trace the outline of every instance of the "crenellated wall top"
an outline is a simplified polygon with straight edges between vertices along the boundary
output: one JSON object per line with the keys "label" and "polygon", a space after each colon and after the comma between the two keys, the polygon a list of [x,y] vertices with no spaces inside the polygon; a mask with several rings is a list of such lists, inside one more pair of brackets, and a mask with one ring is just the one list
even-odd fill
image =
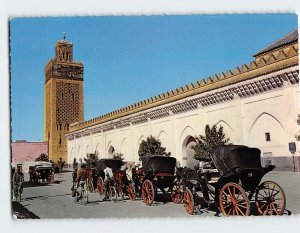
{"label": "crenellated wall top", "polygon": [[234,68],[220,73],[219,75],[215,74],[211,77],[197,81],[175,89],[149,98],[119,109],[113,111],[87,121],[74,123],[70,127],[70,133],[91,126],[107,122],[113,120],[159,106],[166,104],[188,97],[223,87],[240,82],[256,77],[283,69],[289,67],[294,66],[299,64],[298,53],[298,42],[295,43],[279,48],[261,56],[256,58],[247,65],[243,64],[239,67]]}

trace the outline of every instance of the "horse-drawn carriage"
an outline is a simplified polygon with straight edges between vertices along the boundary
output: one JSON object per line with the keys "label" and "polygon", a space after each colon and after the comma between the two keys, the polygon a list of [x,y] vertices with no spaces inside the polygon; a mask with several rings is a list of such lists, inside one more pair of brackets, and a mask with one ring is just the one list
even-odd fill
{"label": "horse-drawn carriage", "polygon": [[100,195],[104,193],[104,185],[105,175],[104,170],[106,165],[112,169],[115,178],[114,183],[110,186],[109,191],[110,195],[114,198],[117,198],[117,194],[121,195],[120,191],[121,191],[120,185],[119,174],[121,173],[120,169],[123,163],[121,160],[117,159],[101,159],[97,161],[96,162],[96,170],[95,174],[97,182],[97,188],[98,192]]}
{"label": "horse-drawn carriage", "polygon": [[29,166],[29,175],[30,179],[29,181],[33,183],[43,182],[54,183],[54,172],[52,163],[48,162],[40,161],[39,162],[35,162],[35,165],[33,166]]}
{"label": "horse-drawn carriage", "polygon": [[133,178],[134,184],[129,185],[128,194],[131,200],[130,193],[134,197],[137,195],[141,197],[146,205],[151,205],[159,191],[164,194],[171,192],[175,184],[174,182],[175,178],[175,174],[176,158],[156,155],[145,156],[141,157],[142,161],[142,168],[138,169],[133,172]]}
{"label": "horse-drawn carriage", "polygon": [[212,167],[203,168],[197,171],[197,176],[193,178],[188,178],[183,176],[183,183],[185,187],[184,196],[184,203],[186,211],[190,214],[193,214],[195,207],[195,200],[200,196],[209,205],[214,202],[224,216],[233,215],[250,215],[250,206],[253,196],[258,214],[265,215],[282,215],[285,208],[285,194],[281,187],[276,183],[272,181],[265,181],[260,183],[265,174],[273,170],[275,166],[271,165],[262,168],[260,158],[261,151],[256,148],[250,148],[245,146],[231,145],[217,147],[213,151],[211,156]]}

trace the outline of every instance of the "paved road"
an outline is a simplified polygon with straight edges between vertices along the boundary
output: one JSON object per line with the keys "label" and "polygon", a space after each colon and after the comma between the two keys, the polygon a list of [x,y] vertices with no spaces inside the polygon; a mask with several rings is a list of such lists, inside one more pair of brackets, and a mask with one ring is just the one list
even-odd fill
{"label": "paved road", "polygon": [[[23,206],[40,218],[52,219],[73,218],[105,218],[109,217],[118,218],[161,217],[176,217],[197,218],[205,216],[218,216],[214,210],[200,210],[195,215],[191,216],[186,213],[183,204],[179,204],[158,202],[151,206],[147,206],[141,201],[120,200],[115,203],[110,201],[102,202],[103,197],[96,193],[89,193],[89,205],[75,204],[71,195],[71,172],[65,172],[67,173],[56,174],[55,178],[56,182],[53,184],[43,184],[36,186],[30,186],[29,184],[25,184],[23,199],[21,203]],[[272,180],[279,183],[285,191],[287,202],[285,214],[287,215],[300,214],[300,187],[299,183],[300,173],[286,172],[272,172],[264,177],[263,180]],[[25,176],[25,181],[29,178]]]}

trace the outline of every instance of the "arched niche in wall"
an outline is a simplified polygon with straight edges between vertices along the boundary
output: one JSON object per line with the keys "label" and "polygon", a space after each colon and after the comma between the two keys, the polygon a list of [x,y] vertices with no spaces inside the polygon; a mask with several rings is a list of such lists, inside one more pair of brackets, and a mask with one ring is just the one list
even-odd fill
{"label": "arched niche in wall", "polygon": [[100,154],[99,156],[100,151],[99,153],[100,148],[98,147],[100,147],[99,144],[98,142],[95,148],[94,152],[96,155],[96,157],[97,155],[100,160]]}
{"label": "arched niche in wall", "polygon": [[77,154],[76,158],[77,156],[77,160],[78,162],[80,158],[83,159],[84,157],[82,150],[82,148],[79,144],[77,151]]}
{"label": "arched niche in wall", "polygon": [[234,134],[232,127],[225,121],[223,120],[219,120],[221,121],[218,121],[216,125],[217,125],[217,129],[221,126],[223,127],[223,131],[226,137],[226,138],[230,138],[230,142],[234,142],[235,141]]}
{"label": "arched niche in wall", "polygon": [[189,168],[195,168],[193,167],[199,164],[199,161],[193,158],[195,153],[193,149],[191,147],[195,145],[196,145],[196,141],[194,137],[190,135],[188,136],[187,136],[183,142],[182,147],[182,151],[183,157],[185,161],[185,166],[187,166]]}
{"label": "arched niche in wall", "polygon": [[181,157],[181,159],[181,163],[180,166],[187,166],[191,168],[193,168],[196,164],[200,163],[198,161],[193,158],[194,152],[191,148],[191,146],[195,144],[195,140],[194,136],[196,136],[196,132],[192,127],[188,126],[186,126],[183,130],[180,137],[181,151],[181,156],[176,158],[180,160]]}
{"label": "arched niche in wall", "polygon": [[138,153],[140,145],[143,140],[145,140],[147,139],[143,136],[145,135],[141,135],[138,140],[137,143],[137,147],[136,154],[137,158],[136,156],[135,159],[137,162],[139,160],[139,156]]}
{"label": "arched niche in wall", "polygon": [[108,158],[113,158],[115,154],[115,148],[111,145],[110,147],[109,145],[108,152]]}
{"label": "arched niche in wall", "polygon": [[123,139],[120,146],[120,153],[123,154],[124,161],[127,161],[125,162],[131,161],[131,163],[134,159],[134,157],[131,153],[130,146],[128,142],[128,139],[127,138],[123,138]]}
{"label": "arched niche in wall", "polygon": [[85,157],[86,159],[87,155],[87,154],[91,153],[89,152],[89,148],[90,148],[88,144],[86,147],[84,158]]}
{"label": "arched niche in wall", "polygon": [[69,164],[73,164],[74,160],[75,157],[76,159],[75,150],[73,146],[71,149],[70,157],[68,162]]}
{"label": "arched niche in wall", "polygon": [[168,143],[168,139],[167,135],[165,131],[160,131],[158,135],[157,134],[157,139],[161,142],[161,146],[166,148],[166,152],[170,152],[169,151],[167,147]]}
{"label": "arched niche in wall", "polygon": [[251,146],[261,148],[265,147],[282,146],[287,146],[287,137],[286,133],[282,124],[277,118],[270,114],[264,112],[257,117],[250,128],[248,140],[248,145]]}

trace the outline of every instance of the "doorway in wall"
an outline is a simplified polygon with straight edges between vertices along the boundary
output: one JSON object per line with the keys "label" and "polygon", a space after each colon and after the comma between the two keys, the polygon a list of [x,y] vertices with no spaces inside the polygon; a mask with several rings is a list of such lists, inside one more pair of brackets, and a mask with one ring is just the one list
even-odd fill
{"label": "doorway in wall", "polygon": [[196,144],[195,138],[192,136],[187,136],[183,143],[183,159],[184,163],[183,166],[187,166],[189,168],[195,168],[193,167],[199,164],[199,161],[194,159],[194,155],[195,153],[193,149],[191,147]]}

